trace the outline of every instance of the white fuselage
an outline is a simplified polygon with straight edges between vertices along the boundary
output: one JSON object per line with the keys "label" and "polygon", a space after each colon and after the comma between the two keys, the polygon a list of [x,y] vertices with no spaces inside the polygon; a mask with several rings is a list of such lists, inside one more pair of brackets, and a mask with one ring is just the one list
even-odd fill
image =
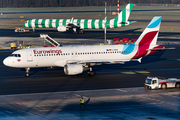
{"label": "white fuselage", "polygon": [[66,64],[75,62],[86,63],[91,63],[95,62],[95,63],[99,62],[103,62],[107,60],[107,62],[114,61],[118,61],[129,60],[137,53],[134,50],[130,52],[125,49],[127,45],[106,45],[98,46],[100,45],[97,45],[93,46],[83,46],[63,47],[50,47],[44,48],[46,47],[38,48],[33,48],[18,50],[12,53],[13,54],[19,54],[22,56],[20,57],[14,57],[10,56],[8,57],[4,60],[4,64],[11,67],[23,68],[32,67],[49,67],[53,66],[64,67]]}

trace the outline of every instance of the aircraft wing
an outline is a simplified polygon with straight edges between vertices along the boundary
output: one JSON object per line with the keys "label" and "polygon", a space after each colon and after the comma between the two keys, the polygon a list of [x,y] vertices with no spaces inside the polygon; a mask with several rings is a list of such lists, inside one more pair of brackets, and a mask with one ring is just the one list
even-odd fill
{"label": "aircraft wing", "polygon": [[125,59],[117,60],[118,59],[112,60],[113,59],[105,60],[78,60],[80,61],[76,60],[69,60],[65,62],[68,64],[92,64],[90,63],[95,64],[100,64],[98,63],[107,64],[111,64],[115,63],[116,65],[116,63],[123,64],[126,62],[133,61],[137,61],[141,62],[141,58],[139,59],[132,59],[134,60],[129,59]]}
{"label": "aircraft wing", "polygon": [[78,26],[72,23],[70,23],[66,25],[66,27],[71,28],[80,28],[80,26]]}

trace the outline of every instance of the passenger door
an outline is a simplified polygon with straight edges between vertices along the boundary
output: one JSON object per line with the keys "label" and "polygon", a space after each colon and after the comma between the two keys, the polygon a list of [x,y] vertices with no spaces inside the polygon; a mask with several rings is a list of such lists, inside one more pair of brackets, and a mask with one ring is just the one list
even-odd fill
{"label": "passenger door", "polygon": [[32,52],[33,51],[29,50],[27,52],[27,62],[32,62],[33,61],[33,57]]}

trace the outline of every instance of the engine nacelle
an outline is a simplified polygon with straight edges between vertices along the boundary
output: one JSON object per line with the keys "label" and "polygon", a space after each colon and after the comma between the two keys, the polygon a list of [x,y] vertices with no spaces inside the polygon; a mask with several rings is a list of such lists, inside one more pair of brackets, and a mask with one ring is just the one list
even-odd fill
{"label": "engine nacelle", "polygon": [[65,26],[58,26],[57,29],[59,32],[65,32],[67,30]]}
{"label": "engine nacelle", "polygon": [[64,67],[64,73],[67,75],[76,75],[82,73],[84,69],[82,65],[80,64],[66,64]]}

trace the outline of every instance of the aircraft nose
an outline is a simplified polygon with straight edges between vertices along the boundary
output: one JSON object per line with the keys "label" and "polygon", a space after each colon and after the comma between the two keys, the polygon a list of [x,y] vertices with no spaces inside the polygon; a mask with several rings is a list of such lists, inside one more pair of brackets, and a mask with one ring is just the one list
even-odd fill
{"label": "aircraft nose", "polygon": [[10,60],[7,58],[6,58],[3,60],[3,64],[7,66],[10,66]]}
{"label": "aircraft nose", "polygon": [[25,23],[23,25],[25,28]]}

